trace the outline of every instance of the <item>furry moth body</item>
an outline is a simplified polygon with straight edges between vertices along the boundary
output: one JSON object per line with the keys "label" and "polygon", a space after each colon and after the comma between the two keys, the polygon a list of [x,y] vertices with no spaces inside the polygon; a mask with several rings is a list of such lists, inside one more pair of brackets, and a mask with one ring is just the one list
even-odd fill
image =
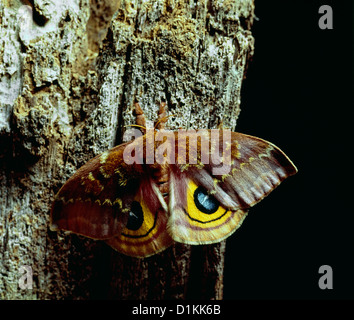
{"label": "furry moth body", "polygon": [[[216,175],[213,170],[228,162],[222,156],[217,165],[212,158],[213,153],[220,153],[225,135],[223,130],[203,130],[202,133],[186,132],[187,138],[178,132],[169,132],[172,139],[162,140],[157,137],[160,131],[154,131],[149,138],[147,134],[139,137],[134,140],[117,146],[92,159],[84,165],[65,183],[56,196],[51,211],[51,230],[63,229],[95,239],[104,240],[117,251],[136,257],[146,257],[162,251],[176,241],[189,244],[206,244],[218,242],[230,236],[241,224],[247,213],[248,209],[264,198],[286,178],[296,173],[297,169],[286,155],[274,145],[262,139],[230,131],[229,142],[225,148],[229,151],[228,172]],[[148,148],[154,151],[160,149],[173,151],[169,161],[148,161]],[[136,104],[137,124],[145,125],[145,121],[140,107]],[[201,140],[208,141],[209,159],[203,158]],[[160,109],[160,130],[166,120],[164,116],[164,104]],[[176,143],[182,136],[188,142],[181,147]],[[135,150],[128,153],[135,159],[127,158],[127,150]],[[137,150],[141,151],[139,161],[137,161]],[[219,133],[215,140],[214,132]],[[139,150],[136,146],[143,146]],[[190,142],[197,141],[196,145]],[[166,157],[166,152],[161,153]]]}

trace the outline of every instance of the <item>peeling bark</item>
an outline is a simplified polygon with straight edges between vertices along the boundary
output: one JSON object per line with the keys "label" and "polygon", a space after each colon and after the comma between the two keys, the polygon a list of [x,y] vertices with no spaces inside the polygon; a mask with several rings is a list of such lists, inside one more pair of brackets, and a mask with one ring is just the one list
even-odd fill
{"label": "peeling bark", "polygon": [[[178,243],[160,254],[144,259],[126,257],[114,251],[104,243],[61,232],[51,232],[48,227],[49,211],[54,195],[60,187],[81,165],[94,156],[121,142],[124,125],[135,123],[132,104],[138,100],[150,123],[156,120],[160,101],[166,101],[169,113],[176,116],[167,123],[168,129],[189,128],[214,128],[220,125],[234,129],[240,109],[240,90],[248,59],[253,51],[253,40],[250,30],[253,19],[254,4],[252,0],[216,1],[154,1],[40,0],[30,2],[1,0],[0,5],[0,266],[0,299],[77,299],[100,298],[125,299],[167,299],[180,298],[221,299],[225,243],[194,247]],[[33,289],[19,289],[19,268],[24,265],[30,266],[33,271]]]}

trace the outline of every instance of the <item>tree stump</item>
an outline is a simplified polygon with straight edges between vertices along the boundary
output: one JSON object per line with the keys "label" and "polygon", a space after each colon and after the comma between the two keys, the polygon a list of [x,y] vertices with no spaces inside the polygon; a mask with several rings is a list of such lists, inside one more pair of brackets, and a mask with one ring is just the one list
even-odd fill
{"label": "tree stump", "polygon": [[[134,124],[134,102],[138,101],[150,123],[156,120],[160,102],[166,102],[169,114],[175,115],[167,123],[167,129],[190,128],[216,128],[222,123],[224,127],[234,129],[240,109],[240,90],[248,59],[253,54],[253,40],[250,30],[253,22],[254,4],[252,0],[213,1],[140,1],[61,0],[57,1],[5,1],[0,2],[0,280],[0,299],[92,299],[99,298],[122,299],[222,299],[225,241],[215,245],[195,246],[176,244],[160,254],[144,259],[131,258],[118,253],[102,242],[63,232],[50,232],[49,227],[49,214],[54,195],[68,178],[82,165],[92,157],[121,142],[125,124]],[[32,270],[33,287],[19,285],[25,270]]]}

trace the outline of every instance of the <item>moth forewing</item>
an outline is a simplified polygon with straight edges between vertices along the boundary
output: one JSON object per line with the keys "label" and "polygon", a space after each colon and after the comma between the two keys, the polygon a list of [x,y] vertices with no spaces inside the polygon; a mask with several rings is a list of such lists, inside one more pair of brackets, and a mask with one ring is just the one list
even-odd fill
{"label": "moth forewing", "polygon": [[[122,211],[129,202],[127,195],[123,193],[123,189],[133,191],[134,186],[130,185],[123,188],[119,185],[120,179],[111,180],[111,174],[103,175],[100,169],[106,165],[106,161],[110,155],[105,153],[105,161],[102,161],[102,155],[96,156],[84,165],[64,184],[55,197],[51,210],[50,222],[51,228],[55,230],[60,229],[72,232],[96,239],[106,239],[120,233],[126,222],[126,218]],[[106,168],[107,173],[111,171]]]}

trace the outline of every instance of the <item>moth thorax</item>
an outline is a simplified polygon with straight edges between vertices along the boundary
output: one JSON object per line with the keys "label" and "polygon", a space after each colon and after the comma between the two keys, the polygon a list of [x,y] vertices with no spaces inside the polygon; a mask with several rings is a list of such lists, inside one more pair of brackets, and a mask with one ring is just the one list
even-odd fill
{"label": "moth thorax", "polygon": [[169,171],[168,166],[159,166],[161,167],[157,169],[152,172],[152,177],[159,189],[162,194],[165,194],[169,192],[169,182],[168,184],[169,176]]}

